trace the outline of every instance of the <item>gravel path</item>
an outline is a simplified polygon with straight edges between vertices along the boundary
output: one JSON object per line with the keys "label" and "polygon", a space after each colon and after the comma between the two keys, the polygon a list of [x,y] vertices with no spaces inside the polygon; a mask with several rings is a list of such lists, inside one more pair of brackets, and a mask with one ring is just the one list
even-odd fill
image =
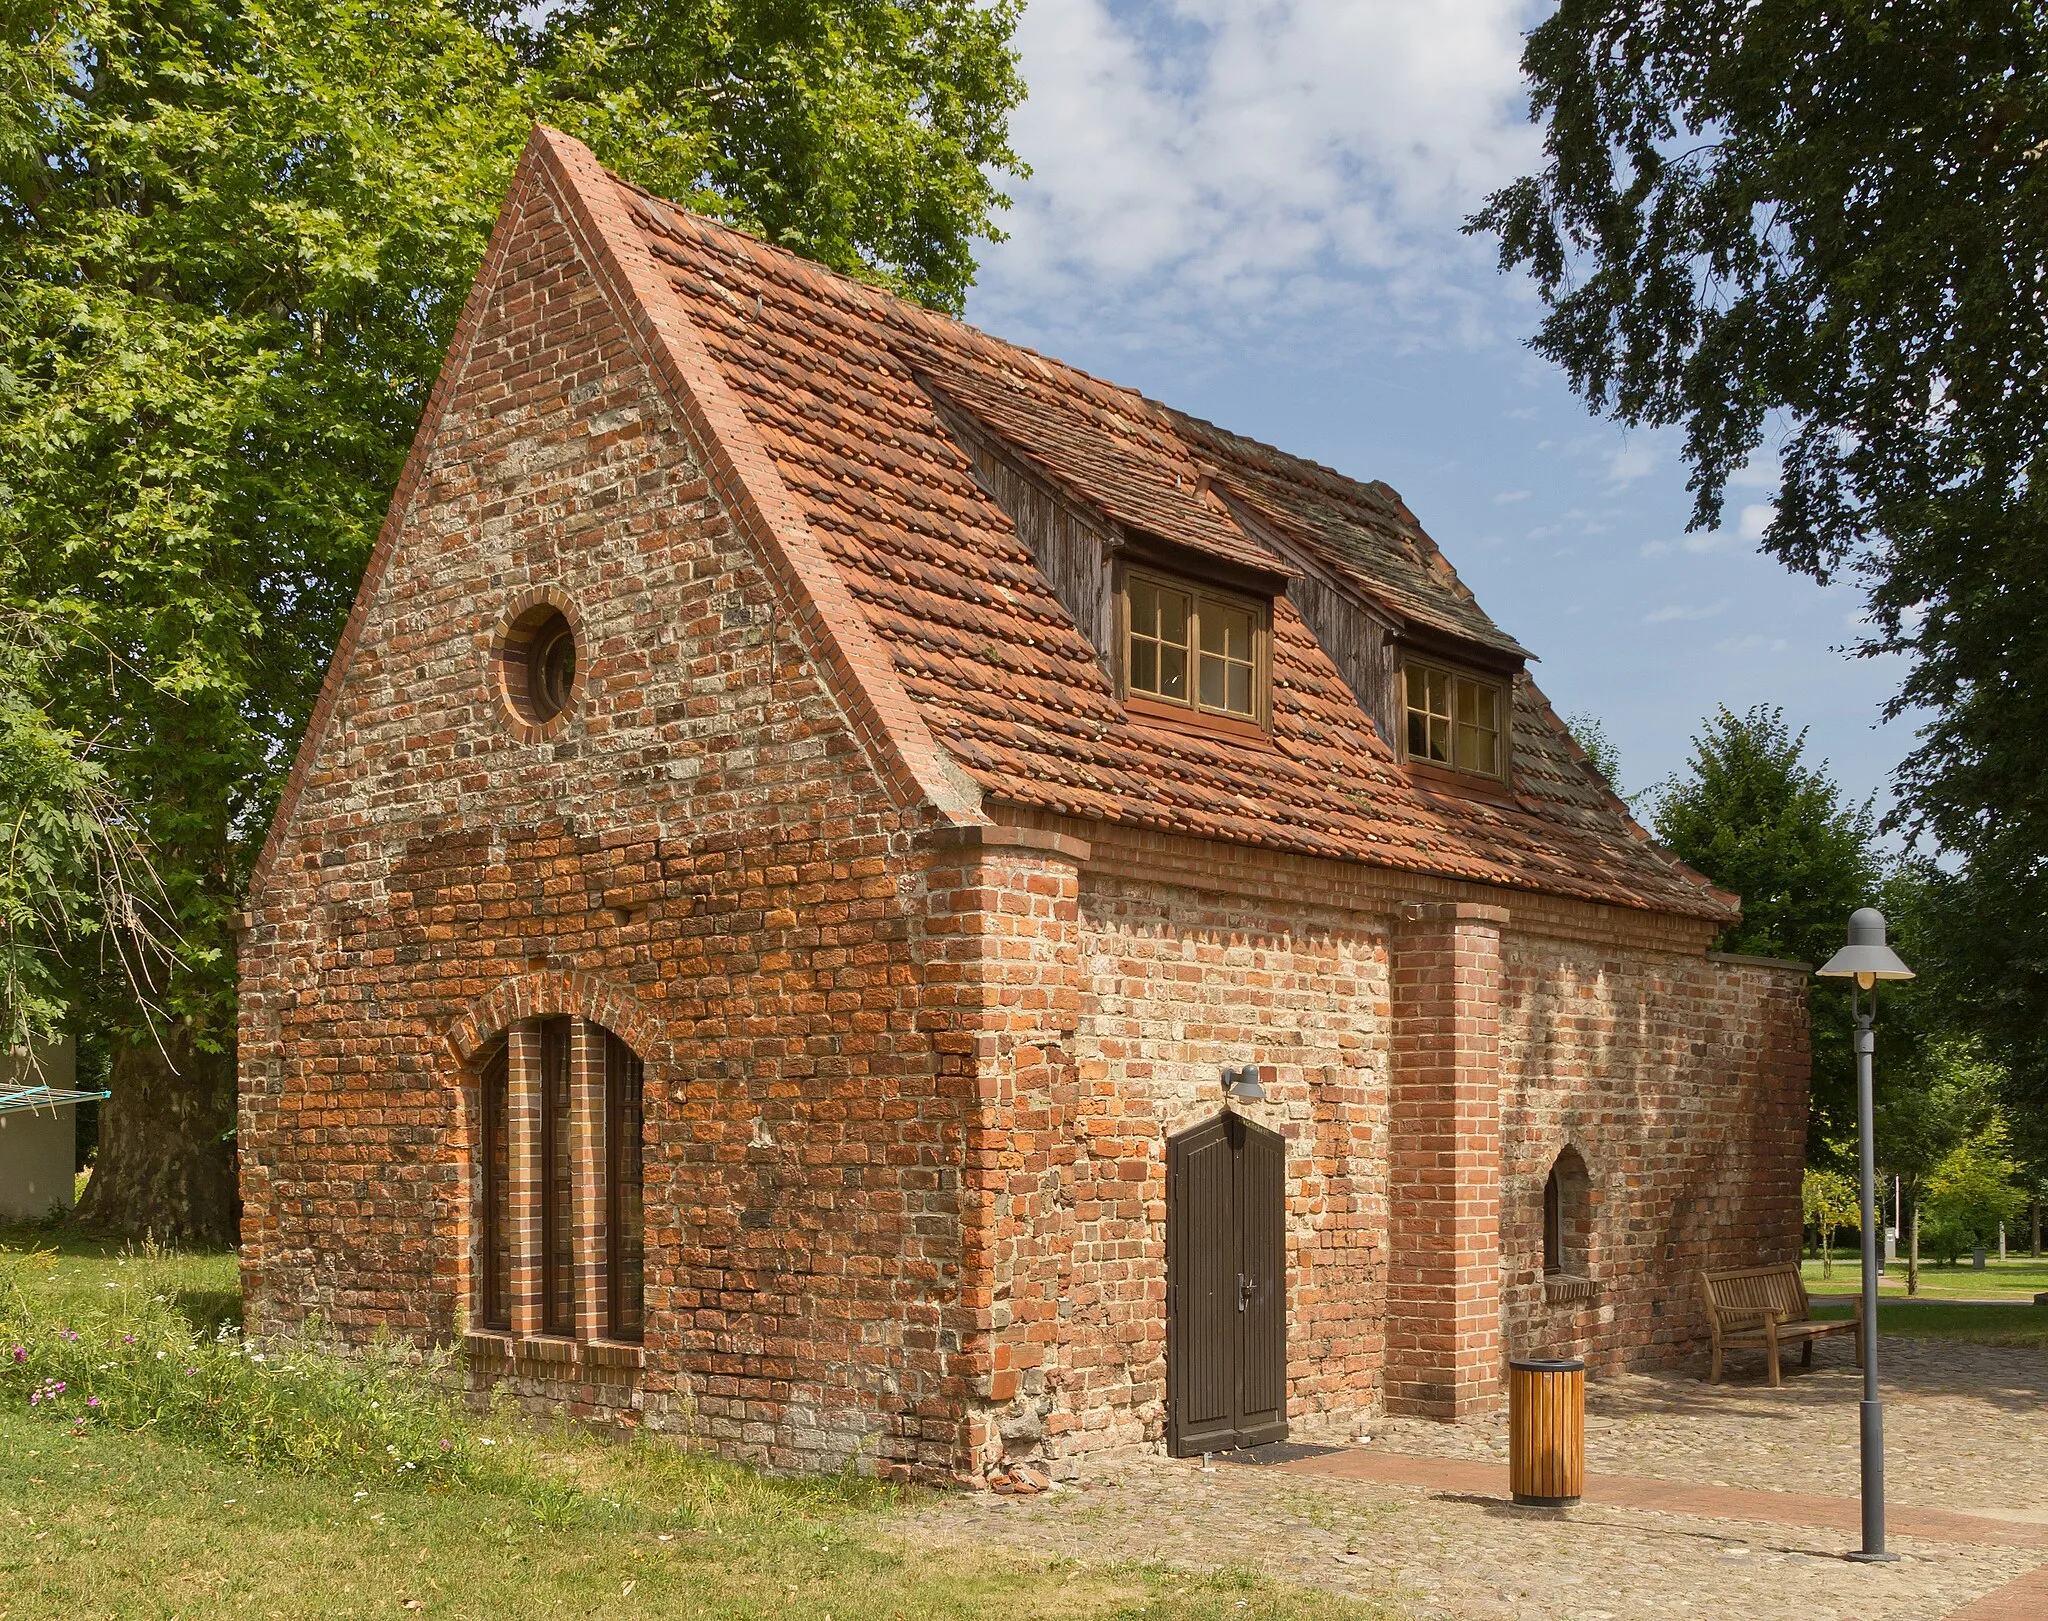
{"label": "gravel path", "polygon": [[[1567,1511],[1522,1511],[1492,1497],[1220,1464],[1214,1469],[1148,1454],[1096,1469],[1086,1485],[1033,1498],[947,1497],[918,1512],[912,1537],[932,1545],[987,1540],[1053,1558],[1156,1560],[1199,1570],[1244,1563],[1300,1583],[1378,1601],[1418,1621],[1588,1621],[1738,1616],[1763,1621],[1936,1621],[2044,1562],[2040,1551],[1893,1538],[1901,1563],[1875,1568],[1841,1561],[1843,1536],[1780,1525],[1591,1505]],[[1588,1464],[1594,1472],[1852,1497],[1857,1489],[1856,1404],[1861,1389],[1845,1348],[1821,1347],[1816,1364],[1773,1393],[1754,1375],[1714,1389],[1685,1374],[1632,1375],[1589,1385]],[[1892,1501],[2048,1524],[2048,1354],[1937,1342],[1885,1341],[1881,1357],[1887,1399],[1889,1484]],[[1367,1425],[1371,1447],[1423,1456],[1506,1459],[1505,1418],[1461,1426],[1408,1423]]]}

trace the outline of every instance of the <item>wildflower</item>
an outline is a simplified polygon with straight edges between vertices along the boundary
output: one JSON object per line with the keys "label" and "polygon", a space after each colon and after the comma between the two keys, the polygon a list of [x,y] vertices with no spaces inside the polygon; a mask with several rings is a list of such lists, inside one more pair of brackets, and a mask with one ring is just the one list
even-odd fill
{"label": "wildflower", "polygon": [[497,1444],[495,1438],[485,1437],[480,1437],[480,1444],[486,1446],[493,1446]]}
{"label": "wildflower", "polygon": [[87,1408],[97,1408],[101,1405],[100,1400],[97,1396],[88,1396],[86,1403]]}
{"label": "wildflower", "polygon": [[135,1337],[131,1334],[124,1334],[123,1338],[123,1342],[131,1345],[135,1343]]}
{"label": "wildflower", "polygon": [[26,1348],[18,1344],[12,1347],[12,1360],[18,1364],[26,1360],[27,1354]]}
{"label": "wildflower", "polygon": [[452,1449],[452,1441],[447,1438],[442,1438],[439,1444],[442,1451],[446,1452]]}

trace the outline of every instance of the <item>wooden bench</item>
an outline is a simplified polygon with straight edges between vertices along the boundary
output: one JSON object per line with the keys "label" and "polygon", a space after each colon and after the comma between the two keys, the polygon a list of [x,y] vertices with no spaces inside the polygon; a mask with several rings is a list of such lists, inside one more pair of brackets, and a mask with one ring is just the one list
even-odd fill
{"label": "wooden bench", "polygon": [[1857,1366],[1862,1366],[1861,1297],[1856,1298],[1854,1316],[1845,1320],[1814,1321],[1808,1297],[1797,1263],[1772,1266],[1699,1273],[1699,1285],[1712,1336],[1712,1364],[1708,1382],[1721,1381],[1724,1349],[1761,1347],[1767,1351],[1770,1385],[1781,1386],[1780,1346],[1795,1342],[1802,1345],[1802,1365],[1811,1365],[1814,1340],[1834,1335],[1852,1334]]}

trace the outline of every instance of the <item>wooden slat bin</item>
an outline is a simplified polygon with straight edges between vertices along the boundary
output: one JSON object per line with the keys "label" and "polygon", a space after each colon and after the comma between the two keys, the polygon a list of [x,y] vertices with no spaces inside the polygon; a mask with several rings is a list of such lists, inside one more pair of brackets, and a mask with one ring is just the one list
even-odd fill
{"label": "wooden slat bin", "polygon": [[1579,1502],[1584,1484],[1584,1363],[1578,1360],[1518,1359],[1509,1362],[1510,1484],[1515,1503],[1533,1506],[1567,1506]]}

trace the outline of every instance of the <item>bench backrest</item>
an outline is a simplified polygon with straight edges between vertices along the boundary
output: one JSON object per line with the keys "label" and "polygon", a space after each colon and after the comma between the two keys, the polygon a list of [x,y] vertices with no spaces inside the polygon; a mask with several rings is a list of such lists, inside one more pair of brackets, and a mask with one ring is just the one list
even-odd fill
{"label": "bench backrest", "polygon": [[1761,1319],[1765,1311],[1775,1311],[1783,1322],[1805,1321],[1810,1315],[1807,1294],[1797,1264],[1785,1264],[1773,1266],[1700,1273],[1701,1292],[1710,1310],[1723,1319]]}

